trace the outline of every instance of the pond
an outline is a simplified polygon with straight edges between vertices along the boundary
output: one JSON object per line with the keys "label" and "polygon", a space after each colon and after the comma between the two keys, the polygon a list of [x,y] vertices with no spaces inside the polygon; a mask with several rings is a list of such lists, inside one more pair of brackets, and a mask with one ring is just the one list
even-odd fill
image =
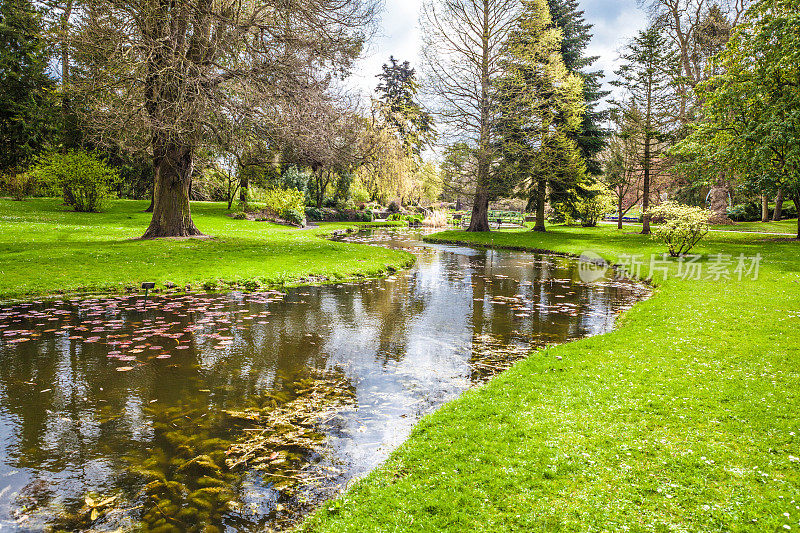
{"label": "pond", "polygon": [[608,332],[618,314],[649,294],[646,287],[605,277],[591,284],[581,283],[575,259],[546,255],[423,244],[420,232],[383,230],[347,237],[351,241],[408,249],[418,257],[416,267],[379,280],[251,293],[186,293],[26,302],[0,308],[0,528],[19,531],[76,530],[242,531],[285,527],[385,459],[421,417],[526,355],[531,348]]}

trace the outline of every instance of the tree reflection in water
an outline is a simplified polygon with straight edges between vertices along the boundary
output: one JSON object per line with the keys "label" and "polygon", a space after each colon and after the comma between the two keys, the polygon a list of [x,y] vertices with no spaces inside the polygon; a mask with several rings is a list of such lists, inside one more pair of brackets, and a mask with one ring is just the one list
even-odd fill
{"label": "tree reflection in water", "polygon": [[[381,280],[245,294],[168,294],[144,300],[130,296],[27,302],[0,309],[0,525],[14,530],[113,528],[122,527],[182,531],[237,530],[287,525],[346,482],[374,468],[406,437],[414,423],[423,415],[527,353],[530,348],[609,331],[617,314],[648,294],[641,286],[608,279],[589,285],[580,282],[575,260],[515,252],[485,252],[462,247],[422,245],[417,232],[377,232],[350,237],[352,241],[410,249],[419,257],[417,267]],[[258,437],[263,445],[242,461],[242,445]]]}

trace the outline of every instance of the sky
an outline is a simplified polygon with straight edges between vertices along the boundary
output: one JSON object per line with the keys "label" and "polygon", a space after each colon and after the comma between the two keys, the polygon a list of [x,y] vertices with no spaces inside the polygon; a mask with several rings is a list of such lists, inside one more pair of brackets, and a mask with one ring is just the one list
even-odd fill
{"label": "sky", "polygon": [[[350,80],[350,84],[366,93],[372,93],[378,81],[375,76],[381,71],[381,65],[388,61],[390,55],[394,55],[398,60],[409,60],[414,67],[418,66],[420,35],[418,20],[420,6],[424,0],[385,0],[385,5],[377,34],[369,45]],[[603,69],[607,81],[613,78],[613,71],[616,67],[619,51],[627,40],[646,26],[647,16],[636,4],[636,0],[580,0],[580,6],[585,12],[585,20],[594,26],[591,30],[594,36],[588,48],[588,55],[601,56],[593,66],[594,70]]]}

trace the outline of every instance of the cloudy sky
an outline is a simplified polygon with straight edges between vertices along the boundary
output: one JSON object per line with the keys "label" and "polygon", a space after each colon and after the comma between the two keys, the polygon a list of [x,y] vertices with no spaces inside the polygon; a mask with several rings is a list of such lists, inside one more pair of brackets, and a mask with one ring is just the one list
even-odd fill
{"label": "cloudy sky", "polygon": [[[420,34],[418,22],[419,8],[424,0],[385,0],[385,7],[381,20],[379,31],[367,50],[351,82],[365,92],[371,92],[377,84],[376,76],[381,70],[381,66],[392,55],[401,60],[409,60],[414,67],[418,65]],[[646,25],[646,15],[636,6],[636,0],[580,0],[581,7],[585,12],[585,19],[594,26],[592,30],[594,36],[589,47],[589,54],[600,56],[593,68],[604,70],[607,80],[613,74],[619,50],[625,41]]]}

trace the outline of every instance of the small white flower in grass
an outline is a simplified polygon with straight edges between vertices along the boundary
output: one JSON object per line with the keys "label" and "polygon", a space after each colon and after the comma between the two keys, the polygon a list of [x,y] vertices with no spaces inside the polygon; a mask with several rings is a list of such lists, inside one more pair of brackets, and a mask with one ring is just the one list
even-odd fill
{"label": "small white flower in grass", "polygon": [[791,517],[789,516],[791,515],[787,512],[783,513],[783,515],[787,518]]}
{"label": "small white flower in grass", "polygon": [[800,462],[800,458],[797,457],[792,455],[789,455],[788,457],[790,462]]}
{"label": "small white flower in grass", "polygon": [[784,524],[783,527],[783,529],[788,530],[792,529],[791,528],[788,524]]}
{"label": "small white flower in grass", "polygon": [[704,511],[708,511],[710,510],[710,506],[708,505],[703,505],[702,508]]}

